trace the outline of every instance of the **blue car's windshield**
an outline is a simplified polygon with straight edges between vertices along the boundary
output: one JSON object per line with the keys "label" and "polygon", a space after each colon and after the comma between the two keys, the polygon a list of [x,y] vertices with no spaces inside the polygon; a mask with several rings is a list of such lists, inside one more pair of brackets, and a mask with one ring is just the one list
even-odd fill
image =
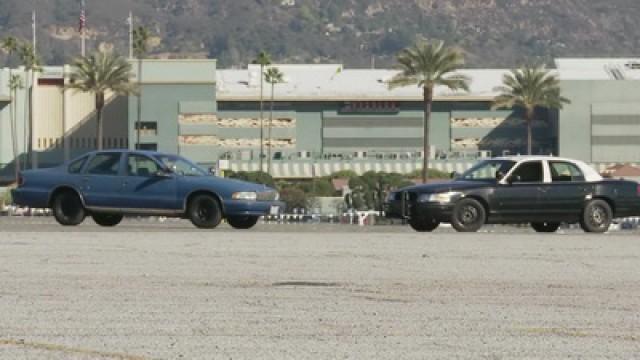
{"label": "blue car's windshield", "polygon": [[517,163],[515,161],[507,160],[487,160],[479,163],[458,177],[457,180],[485,181],[496,180],[498,172],[504,175]]}
{"label": "blue car's windshield", "polygon": [[208,176],[207,172],[198,166],[187,160],[181,157],[173,155],[156,155],[155,157],[161,162],[168,168],[172,170],[175,174],[186,176]]}

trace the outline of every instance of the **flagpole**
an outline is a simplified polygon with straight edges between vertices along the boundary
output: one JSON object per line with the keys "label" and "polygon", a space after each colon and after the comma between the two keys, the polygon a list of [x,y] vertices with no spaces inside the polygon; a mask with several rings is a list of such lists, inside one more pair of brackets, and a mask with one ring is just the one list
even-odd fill
{"label": "flagpole", "polygon": [[32,14],[32,26],[33,34],[32,43],[34,54],[37,54],[37,45],[36,40],[37,42],[36,27],[36,11],[34,10]]}
{"label": "flagpole", "polygon": [[133,59],[133,18],[132,12],[130,12],[128,21],[129,23],[129,58],[132,59]]}
{"label": "flagpole", "polygon": [[85,4],[85,0],[82,0],[81,5],[82,3],[81,18],[81,30],[80,28],[81,34],[80,33],[81,38],[81,53],[82,57],[86,57],[86,44],[85,31],[86,21]]}

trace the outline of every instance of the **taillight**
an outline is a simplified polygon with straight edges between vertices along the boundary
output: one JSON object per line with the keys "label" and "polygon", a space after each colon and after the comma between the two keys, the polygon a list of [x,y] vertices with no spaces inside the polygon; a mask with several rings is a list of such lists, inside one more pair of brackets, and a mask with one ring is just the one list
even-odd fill
{"label": "taillight", "polygon": [[637,196],[639,196],[640,198],[640,184],[638,184],[637,187]]}

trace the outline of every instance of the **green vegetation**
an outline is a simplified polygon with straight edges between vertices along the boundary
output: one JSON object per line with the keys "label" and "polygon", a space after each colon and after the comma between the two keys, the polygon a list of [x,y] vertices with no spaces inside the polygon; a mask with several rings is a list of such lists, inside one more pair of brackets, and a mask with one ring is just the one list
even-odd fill
{"label": "green vegetation", "polygon": [[416,85],[423,89],[424,114],[423,133],[423,163],[422,180],[425,184],[428,179],[429,147],[429,130],[435,86],[441,86],[453,90],[461,90],[468,91],[470,79],[463,75],[455,73],[464,66],[464,56],[460,50],[453,48],[445,47],[444,43],[440,41],[432,42],[420,41],[413,47],[402,50],[399,54],[397,59],[401,72],[390,80],[388,84],[390,89],[412,85]]}
{"label": "green vegetation", "polygon": [[[222,67],[243,65],[262,49],[269,51],[278,63],[322,62],[342,62],[351,67],[369,67],[373,56],[377,66],[390,67],[398,51],[414,43],[417,36],[458,44],[466,49],[469,64],[474,67],[511,67],[531,60],[549,65],[553,56],[620,56],[637,47],[640,36],[640,27],[631,26],[640,15],[636,0],[599,0],[578,2],[574,0],[498,1],[465,0],[447,1],[365,0],[296,0],[293,7],[281,1],[201,0],[197,1],[161,0],[113,0],[109,1],[87,1],[87,25],[91,33],[90,47],[105,42],[124,53],[128,46],[128,30],[123,21],[132,10],[137,22],[147,24],[164,39],[162,44],[153,50],[156,55],[178,57],[208,56],[219,59]],[[5,34],[29,34],[31,30],[30,15],[35,3],[38,11],[39,51],[48,64],[60,65],[78,54],[78,36],[76,27],[79,11],[79,0],[56,0],[44,1],[4,0],[0,9],[0,26]]]}
{"label": "green vegetation", "polygon": [[560,83],[558,78],[543,67],[538,67],[526,66],[503,76],[503,85],[495,90],[502,92],[495,100],[493,108],[514,108],[523,110],[523,116],[527,124],[527,154],[532,155],[532,123],[535,119],[536,115],[536,110],[540,108],[549,109],[561,109],[564,104],[570,103],[569,100],[561,96]]}
{"label": "green vegetation", "polygon": [[68,88],[78,91],[87,93],[91,93],[95,95],[96,118],[96,129],[97,149],[101,151],[103,144],[103,111],[105,104],[105,97],[107,92],[111,92],[119,95],[125,95],[136,92],[130,81],[131,73],[131,65],[127,60],[120,56],[110,52],[99,52],[89,56],[77,58],[73,63],[73,71]]}

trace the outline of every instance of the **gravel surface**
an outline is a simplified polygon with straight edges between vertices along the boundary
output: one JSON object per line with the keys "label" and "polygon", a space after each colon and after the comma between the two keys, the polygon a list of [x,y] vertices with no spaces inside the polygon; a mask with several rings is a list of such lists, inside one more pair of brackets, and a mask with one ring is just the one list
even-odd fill
{"label": "gravel surface", "polygon": [[89,223],[72,229],[54,226],[49,219],[0,219],[0,359],[110,359],[131,360],[154,359],[613,359],[640,359],[640,238],[636,232],[586,236],[579,232],[545,235],[509,228],[492,233],[458,234],[445,230],[430,234],[417,234],[403,227],[365,228],[345,226],[263,225],[251,231],[234,231],[224,225],[216,231],[194,231],[187,222],[168,221],[162,224],[129,220],[122,226],[107,231]]}

